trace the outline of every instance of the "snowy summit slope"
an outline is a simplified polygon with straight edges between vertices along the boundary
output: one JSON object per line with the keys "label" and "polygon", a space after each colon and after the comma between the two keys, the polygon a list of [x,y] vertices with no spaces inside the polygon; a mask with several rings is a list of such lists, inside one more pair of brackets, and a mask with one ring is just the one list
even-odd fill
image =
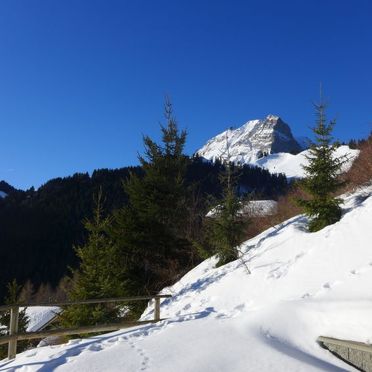
{"label": "snowy summit slope", "polygon": [[[243,164],[250,163],[260,158],[263,154],[267,154],[283,152],[289,152],[298,153],[303,149],[293,136],[290,128],[279,116],[269,115],[265,119],[259,120],[252,120],[237,129],[229,129],[210,139],[201,149],[197,151],[198,155],[208,160],[223,159],[229,157],[230,161]],[[227,155],[227,148],[229,153]]]}
{"label": "snowy summit slope", "polygon": [[[214,268],[215,258],[208,259],[192,270],[173,286],[162,292],[173,294],[173,298],[162,301],[161,316],[169,318],[159,323],[80,340],[74,340],[65,345],[43,347],[21,353],[14,362],[0,362],[0,371],[140,371],[172,372],[177,371],[258,371],[340,371],[353,369],[316,344],[317,337],[321,335],[366,342],[372,342],[372,323],[371,319],[372,293],[371,289],[372,277],[372,230],[370,226],[372,211],[372,186],[346,196],[343,207],[344,215],[339,222],[316,233],[307,233],[306,228],[306,218],[300,215],[266,231],[242,245],[243,258],[219,268]],[[153,307],[151,303],[141,318],[146,319],[153,317]],[[246,266],[251,270],[251,274],[247,273]]]}
{"label": "snowy summit slope", "polygon": [[[201,149],[196,152],[199,156],[211,161],[218,159],[230,159],[230,161],[241,164],[250,164],[264,168],[268,170],[272,173],[283,173],[289,178],[300,178],[304,177],[304,171],[302,166],[307,164],[306,156],[310,150],[304,150],[309,142],[308,138],[302,137],[294,138],[290,128],[280,117],[272,115],[268,115],[264,120],[252,120],[237,129],[229,129],[210,139]],[[351,166],[352,162],[359,154],[359,150],[353,150],[346,146],[340,146],[335,153],[336,157],[346,155],[350,158],[345,165],[343,171],[345,171]]]}

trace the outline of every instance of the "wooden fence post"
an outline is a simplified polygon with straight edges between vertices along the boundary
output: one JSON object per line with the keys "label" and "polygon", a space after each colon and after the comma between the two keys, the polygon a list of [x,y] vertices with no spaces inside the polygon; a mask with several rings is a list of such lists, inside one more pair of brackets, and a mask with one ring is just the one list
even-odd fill
{"label": "wooden fence post", "polygon": [[[11,308],[10,313],[10,317],[9,334],[10,336],[15,335],[17,334],[18,330],[19,307],[20,306],[15,306]],[[16,357],[17,347],[17,338],[10,340],[8,344],[8,360],[13,359]]]}
{"label": "wooden fence post", "polygon": [[160,298],[158,297],[155,298],[155,302],[154,319],[155,321],[159,321],[160,319]]}

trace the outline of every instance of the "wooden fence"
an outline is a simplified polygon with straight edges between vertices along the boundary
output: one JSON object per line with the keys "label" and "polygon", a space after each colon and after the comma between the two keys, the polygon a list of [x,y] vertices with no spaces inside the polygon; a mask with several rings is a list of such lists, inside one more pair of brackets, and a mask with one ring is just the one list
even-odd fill
{"label": "wooden fence", "polygon": [[[38,339],[50,336],[55,336],[70,335],[101,332],[110,331],[146,324],[153,323],[162,320],[160,316],[160,298],[168,298],[172,295],[155,295],[153,296],[143,296],[100,299],[92,299],[77,301],[70,301],[49,303],[16,304],[0,306],[0,311],[10,311],[10,322],[7,335],[0,337],[0,345],[8,343],[8,359],[13,359],[16,357],[17,347],[17,341],[24,340]],[[155,299],[154,310],[154,320],[138,321],[125,321],[116,323],[100,324],[95,325],[42,331],[36,332],[18,333],[18,320],[20,307],[47,306],[65,306],[104,303],[129,302],[145,300]]]}

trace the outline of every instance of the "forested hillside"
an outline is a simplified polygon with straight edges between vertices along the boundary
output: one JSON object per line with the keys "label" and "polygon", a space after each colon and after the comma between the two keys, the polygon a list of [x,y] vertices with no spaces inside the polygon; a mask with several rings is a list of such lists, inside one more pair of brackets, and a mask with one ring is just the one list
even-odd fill
{"label": "forested hillside", "polygon": [[[105,201],[105,212],[110,213],[126,204],[127,198],[122,185],[132,172],[141,176],[142,172],[141,167],[128,167],[114,170],[104,169],[94,171],[92,175],[85,173],[76,174],[70,177],[52,179],[37,190],[32,188],[26,191],[17,190],[2,181],[0,189],[9,195],[0,199],[0,298],[3,298],[6,284],[14,278],[21,284],[29,280],[37,287],[42,283],[56,286],[62,277],[68,273],[68,266],[77,266],[77,260],[73,246],[81,244],[85,237],[82,219],[90,217],[93,207],[93,196],[101,187]],[[222,192],[218,177],[223,167],[220,163],[210,163],[196,157],[189,164],[187,169],[186,184],[198,200],[198,213],[204,213],[208,206],[207,200],[209,196],[219,197]],[[287,182],[284,175],[272,175],[267,171],[257,167],[244,166],[239,171],[239,191],[244,192],[253,192],[257,198],[275,198],[287,191]]]}

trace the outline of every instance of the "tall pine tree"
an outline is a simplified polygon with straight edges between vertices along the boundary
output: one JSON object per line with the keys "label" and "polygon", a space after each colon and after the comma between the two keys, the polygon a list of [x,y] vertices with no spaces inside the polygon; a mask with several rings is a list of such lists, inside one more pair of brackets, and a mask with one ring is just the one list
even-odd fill
{"label": "tall pine tree", "polygon": [[309,155],[306,156],[308,164],[303,167],[305,171],[305,178],[302,184],[303,190],[310,195],[310,199],[302,199],[298,201],[299,205],[303,207],[306,214],[309,218],[308,228],[310,232],[314,232],[338,221],[341,217],[341,210],[340,205],[342,201],[334,196],[335,192],[342,186],[339,176],[343,164],[346,160],[345,157],[335,158],[335,152],[337,148],[336,144],[332,143],[332,132],[336,121],[331,121],[327,124],[325,113],[326,104],[321,99],[320,103],[315,105],[316,113],[316,125],[312,129],[315,136],[315,141],[310,145]]}
{"label": "tall pine tree", "polygon": [[143,172],[142,176],[131,174],[129,180],[123,185],[128,196],[128,204],[115,214],[112,236],[121,252],[125,288],[127,295],[142,295],[146,293],[153,293],[174,281],[178,274],[189,268],[192,246],[186,237],[185,230],[186,221],[188,217],[187,192],[185,184],[185,173],[189,159],[183,153],[187,132],[178,130],[177,123],[173,115],[170,100],[165,101],[165,117],[167,122],[166,126],[161,126],[162,140],[160,145],[147,136],[144,137],[144,155],[139,157]]}

